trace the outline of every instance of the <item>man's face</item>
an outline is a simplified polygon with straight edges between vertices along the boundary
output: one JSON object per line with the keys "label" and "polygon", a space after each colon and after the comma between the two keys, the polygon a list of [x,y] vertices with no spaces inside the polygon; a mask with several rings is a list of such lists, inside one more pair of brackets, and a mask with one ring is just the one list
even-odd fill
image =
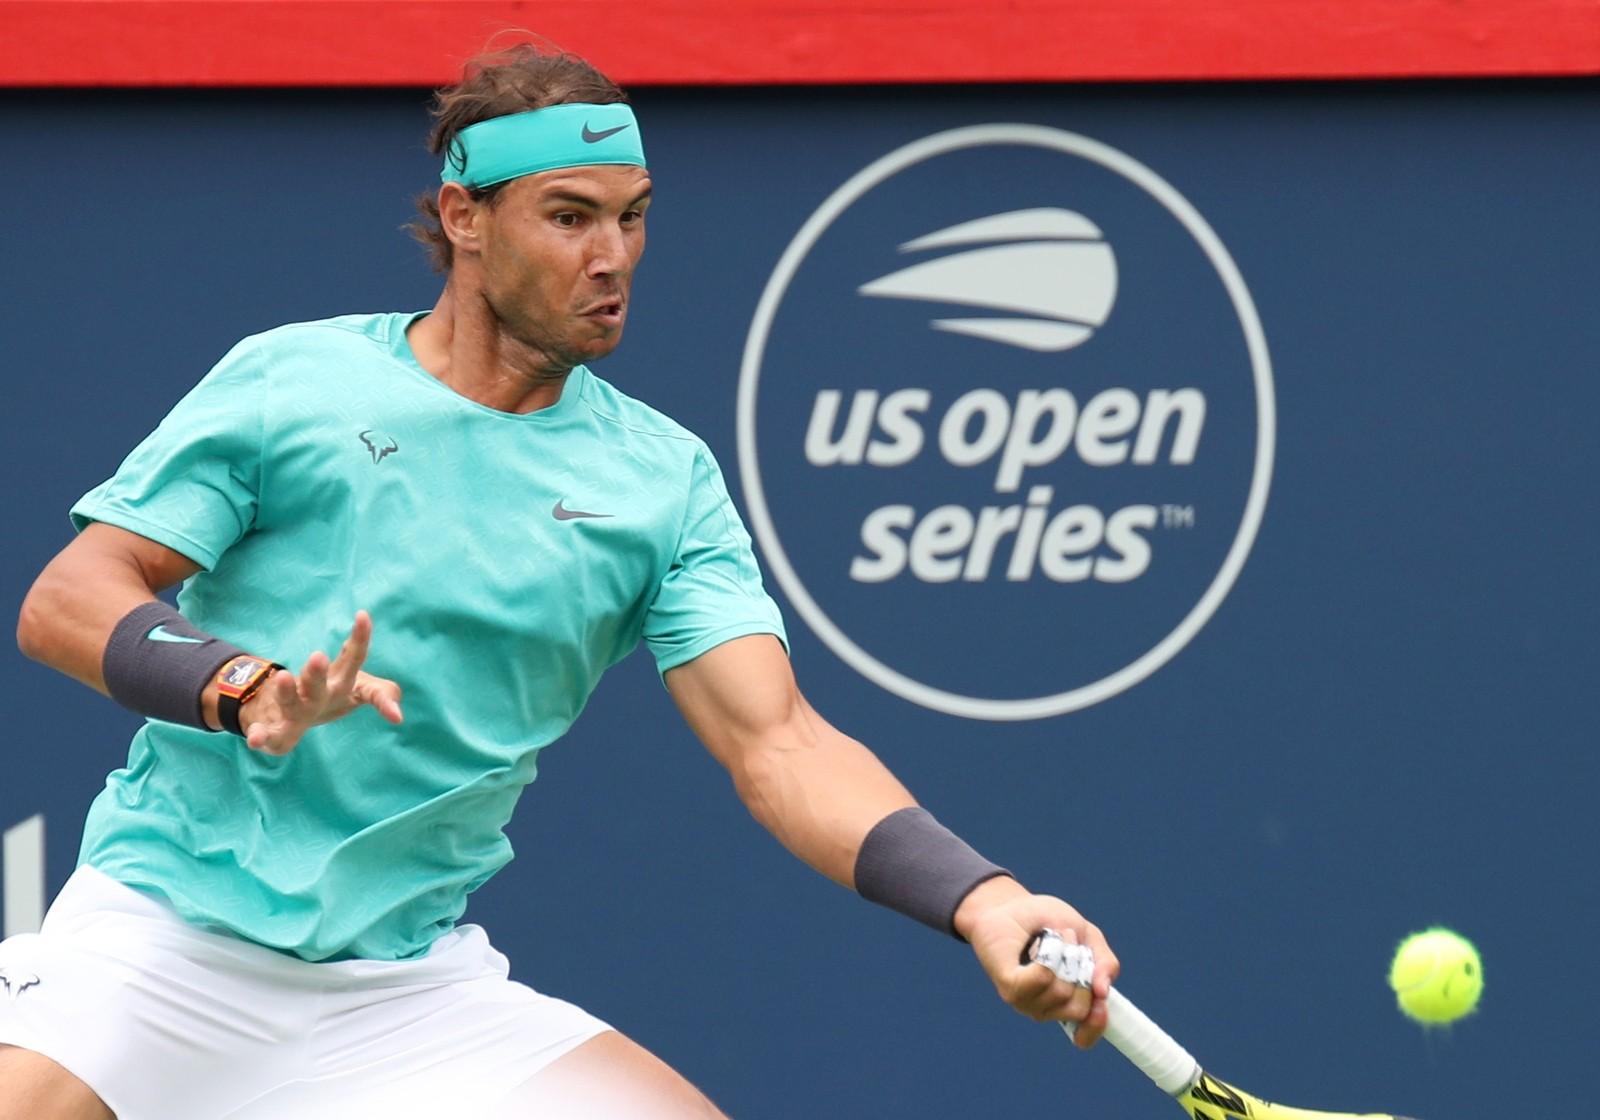
{"label": "man's face", "polygon": [[481,259],[483,293],[499,321],[513,337],[566,368],[605,356],[619,344],[626,316],[632,277],[645,245],[645,215],[652,186],[647,171],[641,167],[604,165],[559,169],[523,177],[509,184],[485,210]]}

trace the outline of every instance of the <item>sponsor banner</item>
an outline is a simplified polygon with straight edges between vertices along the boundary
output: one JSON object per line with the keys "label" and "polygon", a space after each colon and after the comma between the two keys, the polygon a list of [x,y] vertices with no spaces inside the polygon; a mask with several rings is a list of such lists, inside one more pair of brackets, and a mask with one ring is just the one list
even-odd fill
{"label": "sponsor banner", "polygon": [[1132,157],[1086,136],[1039,126],[994,123],[939,133],[889,153],[842,184],[799,230],[770,278],[749,331],[737,405],[740,465],[752,527],[771,571],[802,619],[846,662],[885,689],[935,710],[978,719],[1029,719],[1070,712],[1119,693],[1157,670],[1194,638],[1235,583],[1260,526],[1270,484],[1275,430],[1272,377],[1265,337],[1246,283],[1216,233],[1175,187]]}

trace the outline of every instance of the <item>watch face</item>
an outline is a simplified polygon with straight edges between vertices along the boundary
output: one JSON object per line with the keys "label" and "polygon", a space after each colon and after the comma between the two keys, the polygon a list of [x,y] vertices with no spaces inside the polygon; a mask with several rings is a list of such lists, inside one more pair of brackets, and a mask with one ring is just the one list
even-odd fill
{"label": "watch face", "polygon": [[221,679],[221,683],[236,687],[241,686],[249,682],[253,675],[261,669],[264,663],[258,660],[248,658],[234,662],[226,671]]}

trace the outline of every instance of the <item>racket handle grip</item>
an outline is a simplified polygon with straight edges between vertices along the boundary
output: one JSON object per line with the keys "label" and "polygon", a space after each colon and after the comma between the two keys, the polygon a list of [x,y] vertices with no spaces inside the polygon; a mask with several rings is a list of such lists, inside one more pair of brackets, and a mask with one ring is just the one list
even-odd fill
{"label": "racket handle grip", "polygon": [[[1108,998],[1108,1024],[1102,1037],[1167,1093],[1177,1096],[1192,1088],[1201,1073],[1199,1064],[1186,1050],[1114,987]],[[1088,946],[1067,945],[1053,931],[1045,930],[1035,937],[1027,950],[1026,958],[1046,965],[1066,982],[1087,988],[1093,973],[1093,952]],[[1062,1022],[1061,1027],[1069,1037],[1075,1037],[1076,1023]]]}
{"label": "racket handle grip", "polygon": [[1168,1094],[1178,1096],[1192,1088],[1200,1074],[1200,1065],[1186,1050],[1116,989],[1111,989],[1108,1003],[1108,1025],[1103,1037]]}

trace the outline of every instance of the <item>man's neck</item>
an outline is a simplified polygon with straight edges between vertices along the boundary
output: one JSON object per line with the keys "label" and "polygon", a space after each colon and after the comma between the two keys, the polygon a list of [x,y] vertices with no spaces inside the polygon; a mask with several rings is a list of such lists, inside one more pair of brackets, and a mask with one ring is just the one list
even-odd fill
{"label": "man's neck", "polygon": [[421,368],[458,394],[494,410],[523,415],[551,406],[559,400],[570,369],[551,362],[546,355],[509,336],[482,299],[464,298],[448,282],[431,314],[411,324],[406,337]]}

